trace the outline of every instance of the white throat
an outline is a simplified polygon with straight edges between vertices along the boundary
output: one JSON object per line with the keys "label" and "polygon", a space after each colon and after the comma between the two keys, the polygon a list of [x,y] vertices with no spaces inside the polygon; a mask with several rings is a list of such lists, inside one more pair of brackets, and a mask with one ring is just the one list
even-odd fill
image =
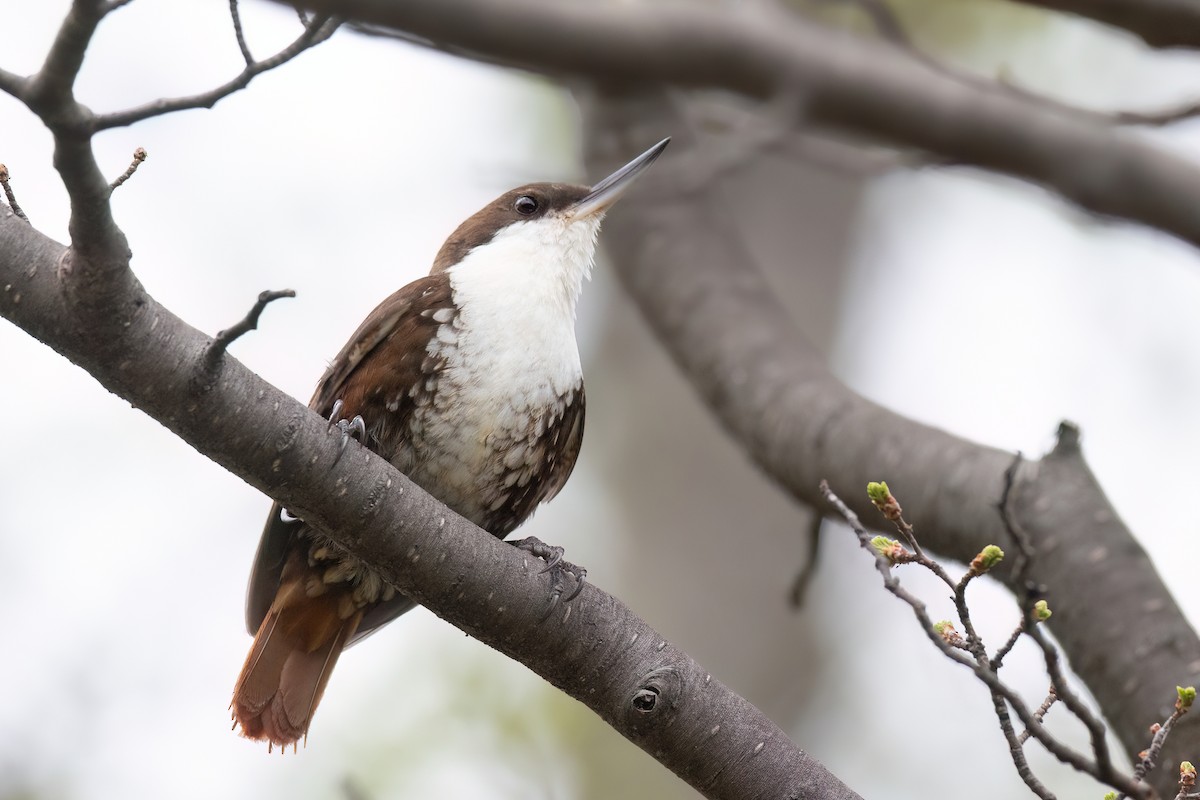
{"label": "white throat", "polygon": [[575,312],[583,281],[591,275],[600,216],[574,221],[555,215],[533,220],[514,223],[499,231],[490,242],[474,249],[448,271],[454,298],[460,314],[457,346],[471,365],[471,371],[522,383],[538,384],[554,392],[564,392],[577,385],[582,376],[574,330]]}

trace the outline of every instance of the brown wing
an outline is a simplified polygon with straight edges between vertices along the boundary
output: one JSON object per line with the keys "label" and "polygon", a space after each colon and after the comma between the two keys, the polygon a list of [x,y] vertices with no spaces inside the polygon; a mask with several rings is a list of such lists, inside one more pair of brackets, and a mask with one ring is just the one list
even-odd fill
{"label": "brown wing", "polygon": [[[399,431],[413,408],[406,389],[423,382],[440,367],[426,359],[424,346],[412,347],[414,341],[428,342],[453,308],[451,290],[446,274],[424,277],[401,288],[372,311],[331,363],[321,379],[309,406],[326,417],[338,398],[345,404],[341,414],[346,419],[361,413],[369,430],[367,446],[377,451],[385,450],[389,431]],[[302,523],[284,523],[280,517],[280,505],[272,504],[253,564],[247,595],[246,620],[248,630],[253,634],[267,613],[279,587],[281,573],[294,536],[303,528]],[[363,625],[354,639],[359,638],[375,626]],[[361,370],[360,378],[350,382],[350,377]],[[394,410],[387,405],[396,399]]]}
{"label": "brown wing", "polygon": [[583,436],[586,400],[582,381],[578,388],[569,393],[563,400],[563,405],[545,423],[544,433],[530,438],[527,446],[534,449],[529,457],[532,468],[515,483],[505,502],[490,514],[483,527],[501,538],[507,536],[535,511],[538,505],[553,498],[565,484],[575,466]]}
{"label": "brown wing", "polygon": [[547,502],[557,495],[564,485],[572,472],[578,457],[583,436],[586,404],[584,386],[581,380],[579,387],[568,400],[561,416],[553,427],[547,431],[546,452],[546,476],[545,489],[538,499],[538,503]]}
{"label": "brown wing", "polygon": [[[412,387],[421,380],[425,346],[446,318],[438,312],[453,313],[452,292],[447,274],[426,276],[406,285],[376,307],[354,333],[322,377],[309,406],[326,416],[337,399],[343,399],[349,416],[362,411],[350,400],[362,398],[380,386]],[[378,374],[378,380],[356,381],[350,398],[345,397],[348,377],[360,367]],[[389,342],[380,359],[380,345]]]}

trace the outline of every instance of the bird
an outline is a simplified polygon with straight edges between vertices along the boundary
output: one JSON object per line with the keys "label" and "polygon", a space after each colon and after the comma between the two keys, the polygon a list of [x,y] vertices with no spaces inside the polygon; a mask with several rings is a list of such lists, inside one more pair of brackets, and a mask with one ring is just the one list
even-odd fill
{"label": "bird", "polygon": [[[593,265],[600,224],[607,210],[667,148],[667,137],[594,186],[536,182],[507,191],[458,226],[438,251],[429,274],[402,287],[372,310],[327,368],[308,406],[343,432],[342,449],[352,437],[384,458],[446,506],[502,540],[562,488],[573,469],[584,431],[585,393],[574,327],[577,302]],[[415,606],[365,563],[275,503],[269,513],[251,571],[246,604],[246,626],[254,641],[236,683],[230,708],[243,737],[283,748],[304,739],[341,651]],[[531,538],[517,543],[556,568],[563,551]],[[572,567],[581,587],[584,570]]]}

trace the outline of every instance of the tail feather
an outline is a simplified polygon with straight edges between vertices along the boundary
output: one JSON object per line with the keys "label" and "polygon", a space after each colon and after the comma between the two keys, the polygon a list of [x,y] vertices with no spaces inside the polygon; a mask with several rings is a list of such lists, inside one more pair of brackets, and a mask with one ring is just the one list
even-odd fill
{"label": "tail feather", "polygon": [[304,590],[309,572],[301,557],[294,557],[285,568],[280,589],[260,627],[236,685],[231,705],[234,718],[246,737],[282,746],[295,743],[305,736],[330,675],[342,650],[358,628],[363,612],[345,601],[349,586],[325,587],[316,597],[309,597]]}

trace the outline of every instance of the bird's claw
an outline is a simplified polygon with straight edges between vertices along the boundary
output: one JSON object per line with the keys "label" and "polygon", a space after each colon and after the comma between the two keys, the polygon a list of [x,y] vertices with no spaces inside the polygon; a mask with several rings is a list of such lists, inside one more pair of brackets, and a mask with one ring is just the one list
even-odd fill
{"label": "bird's claw", "polygon": [[[538,622],[543,622],[550,617],[561,599],[564,604],[572,601],[580,594],[586,581],[587,570],[563,559],[565,550],[561,547],[548,545],[535,537],[530,537],[512,542],[513,546],[545,561],[546,565],[538,574],[550,573],[552,581],[550,601],[546,610]],[[575,588],[563,598],[565,587],[564,574],[569,574],[575,578]]]}
{"label": "bird's claw", "polygon": [[335,427],[341,432],[342,436],[339,450],[334,462],[334,467],[340,461],[351,438],[355,438],[361,443],[365,443],[367,439],[367,434],[365,422],[361,415],[356,415],[350,420],[345,419],[340,416],[345,403],[339,398],[334,404],[328,418],[329,424],[326,432],[332,432]]}

